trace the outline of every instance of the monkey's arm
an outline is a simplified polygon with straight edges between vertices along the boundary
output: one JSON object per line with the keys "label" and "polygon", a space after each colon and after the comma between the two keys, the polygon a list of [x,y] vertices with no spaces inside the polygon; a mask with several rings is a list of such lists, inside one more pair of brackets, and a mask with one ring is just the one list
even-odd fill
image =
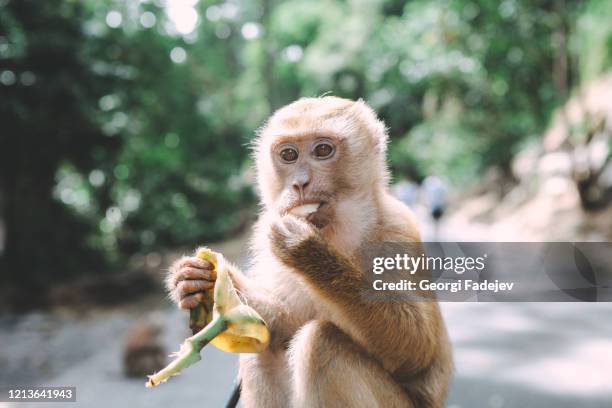
{"label": "monkey's arm", "polygon": [[257,284],[256,280],[248,276],[237,267],[233,265],[229,265],[229,274],[236,289],[240,297],[263,317],[271,333],[270,348],[282,347],[288,341],[298,328],[288,311],[291,310],[290,306],[284,304],[282,300],[275,296],[262,286]]}
{"label": "monkey's arm", "polygon": [[375,300],[367,297],[363,271],[331,246],[313,229],[306,223],[293,217],[286,218],[272,227],[270,236],[273,252],[281,261],[303,277],[307,283],[326,303],[336,313],[332,313],[330,320],[352,337],[382,362],[383,366],[392,372],[400,367],[415,372],[429,365],[436,351],[435,347],[441,325],[441,320],[436,302],[415,302]]}

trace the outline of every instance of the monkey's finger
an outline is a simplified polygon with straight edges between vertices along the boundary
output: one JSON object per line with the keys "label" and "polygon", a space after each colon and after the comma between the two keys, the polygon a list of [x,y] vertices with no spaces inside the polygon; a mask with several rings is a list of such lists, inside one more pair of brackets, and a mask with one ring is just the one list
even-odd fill
{"label": "monkey's finger", "polygon": [[312,227],[308,223],[297,217],[290,214],[283,217],[281,222],[288,234],[302,236],[309,235],[312,231]]}
{"label": "monkey's finger", "polygon": [[186,296],[179,301],[179,308],[186,310],[192,309],[196,307],[202,303],[203,302],[205,298],[205,294],[200,292],[194,294]]}
{"label": "monkey's finger", "polygon": [[177,287],[180,299],[188,295],[198,292],[202,292],[213,287],[214,283],[209,281],[203,280],[186,280],[180,282]]}
{"label": "monkey's finger", "polygon": [[285,248],[286,232],[283,226],[278,224],[274,224],[271,228],[268,235],[269,239],[273,243],[272,248],[273,250],[278,248],[279,246],[281,250]]}
{"label": "monkey's finger", "polygon": [[213,270],[207,270],[190,267],[182,267],[177,273],[175,279],[175,285],[182,281],[187,280],[205,280],[209,281],[214,282],[216,278],[216,272]]}
{"label": "monkey's finger", "polygon": [[275,229],[277,234],[287,237],[291,235],[292,232],[289,226],[288,220],[292,220],[292,217],[295,218],[294,216],[289,215],[281,218],[273,225],[273,229]]}
{"label": "monkey's finger", "polygon": [[180,268],[187,267],[191,267],[208,270],[213,270],[214,266],[208,261],[195,257],[185,257],[180,261],[179,266]]}

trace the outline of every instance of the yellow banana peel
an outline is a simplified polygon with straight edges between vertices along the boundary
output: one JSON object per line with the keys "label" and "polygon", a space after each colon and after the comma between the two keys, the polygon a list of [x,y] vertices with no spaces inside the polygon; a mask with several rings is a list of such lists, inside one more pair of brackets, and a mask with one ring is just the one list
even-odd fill
{"label": "yellow banana peel", "polygon": [[171,355],[176,358],[167,366],[159,372],[150,376],[145,386],[154,387],[164,382],[170,377],[178,374],[184,369],[201,360],[200,351],[209,342],[222,351],[237,353],[257,353],[262,351],[268,346],[270,334],[265,322],[255,310],[242,302],[229,276],[226,259],[222,255],[207,248],[202,248],[198,251],[197,256],[212,263],[217,276],[214,288],[211,290],[214,300],[214,304],[209,300],[211,296],[198,308],[192,310],[190,318],[190,325],[193,329],[205,326],[201,330],[185,340],[181,346],[180,351]]}

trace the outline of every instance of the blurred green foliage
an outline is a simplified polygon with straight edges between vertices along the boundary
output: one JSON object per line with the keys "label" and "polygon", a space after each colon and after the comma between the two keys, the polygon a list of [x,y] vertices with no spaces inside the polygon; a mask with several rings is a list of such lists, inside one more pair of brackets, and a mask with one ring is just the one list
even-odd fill
{"label": "blurred green foliage", "polygon": [[219,239],[242,228],[255,207],[247,144],[271,111],[301,96],[334,95],[368,100],[386,122],[391,132],[390,163],[396,174],[419,178],[432,173],[448,176],[458,187],[474,181],[483,169],[493,165],[507,171],[512,157],[525,141],[537,137],[546,126],[553,109],[564,101],[574,87],[609,70],[612,61],[612,5],[606,0],[573,1],[369,0],[231,0],[223,1],[105,0],[0,0],[0,100],[1,146],[0,203],[5,234],[2,252],[2,280],[43,287],[60,279],[106,268],[106,261],[123,262],[125,255]]}

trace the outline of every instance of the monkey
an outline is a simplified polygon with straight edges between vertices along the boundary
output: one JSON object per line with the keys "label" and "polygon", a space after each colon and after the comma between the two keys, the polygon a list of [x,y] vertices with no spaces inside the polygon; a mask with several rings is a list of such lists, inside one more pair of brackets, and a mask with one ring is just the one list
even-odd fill
{"label": "monkey", "polygon": [[161,340],[162,329],[160,325],[152,321],[146,320],[141,320],[127,333],[123,350],[123,369],[125,377],[139,378],[162,369],[166,363],[167,352]]}
{"label": "monkey", "polygon": [[[374,302],[361,295],[362,280],[366,272],[359,262],[360,253],[368,242],[396,242],[421,245],[416,219],[411,211],[389,193],[389,171],[386,164],[388,134],[384,124],[363,100],[354,101],[332,96],[300,99],[276,111],[260,129],[254,143],[253,153],[261,208],[250,247],[252,261],[247,274],[233,266],[229,276],[245,301],[262,315],[271,332],[270,346],[260,354],[241,354],[239,372],[242,385],[241,403],[246,407],[443,407],[453,367],[451,348],[437,300]],[[204,292],[214,284],[212,265],[194,257],[183,257],[174,263],[166,277],[169,294],[181,309],[191,309],[204,300]],[[296,209],[314,207],[306,216],[298,216]]]}

